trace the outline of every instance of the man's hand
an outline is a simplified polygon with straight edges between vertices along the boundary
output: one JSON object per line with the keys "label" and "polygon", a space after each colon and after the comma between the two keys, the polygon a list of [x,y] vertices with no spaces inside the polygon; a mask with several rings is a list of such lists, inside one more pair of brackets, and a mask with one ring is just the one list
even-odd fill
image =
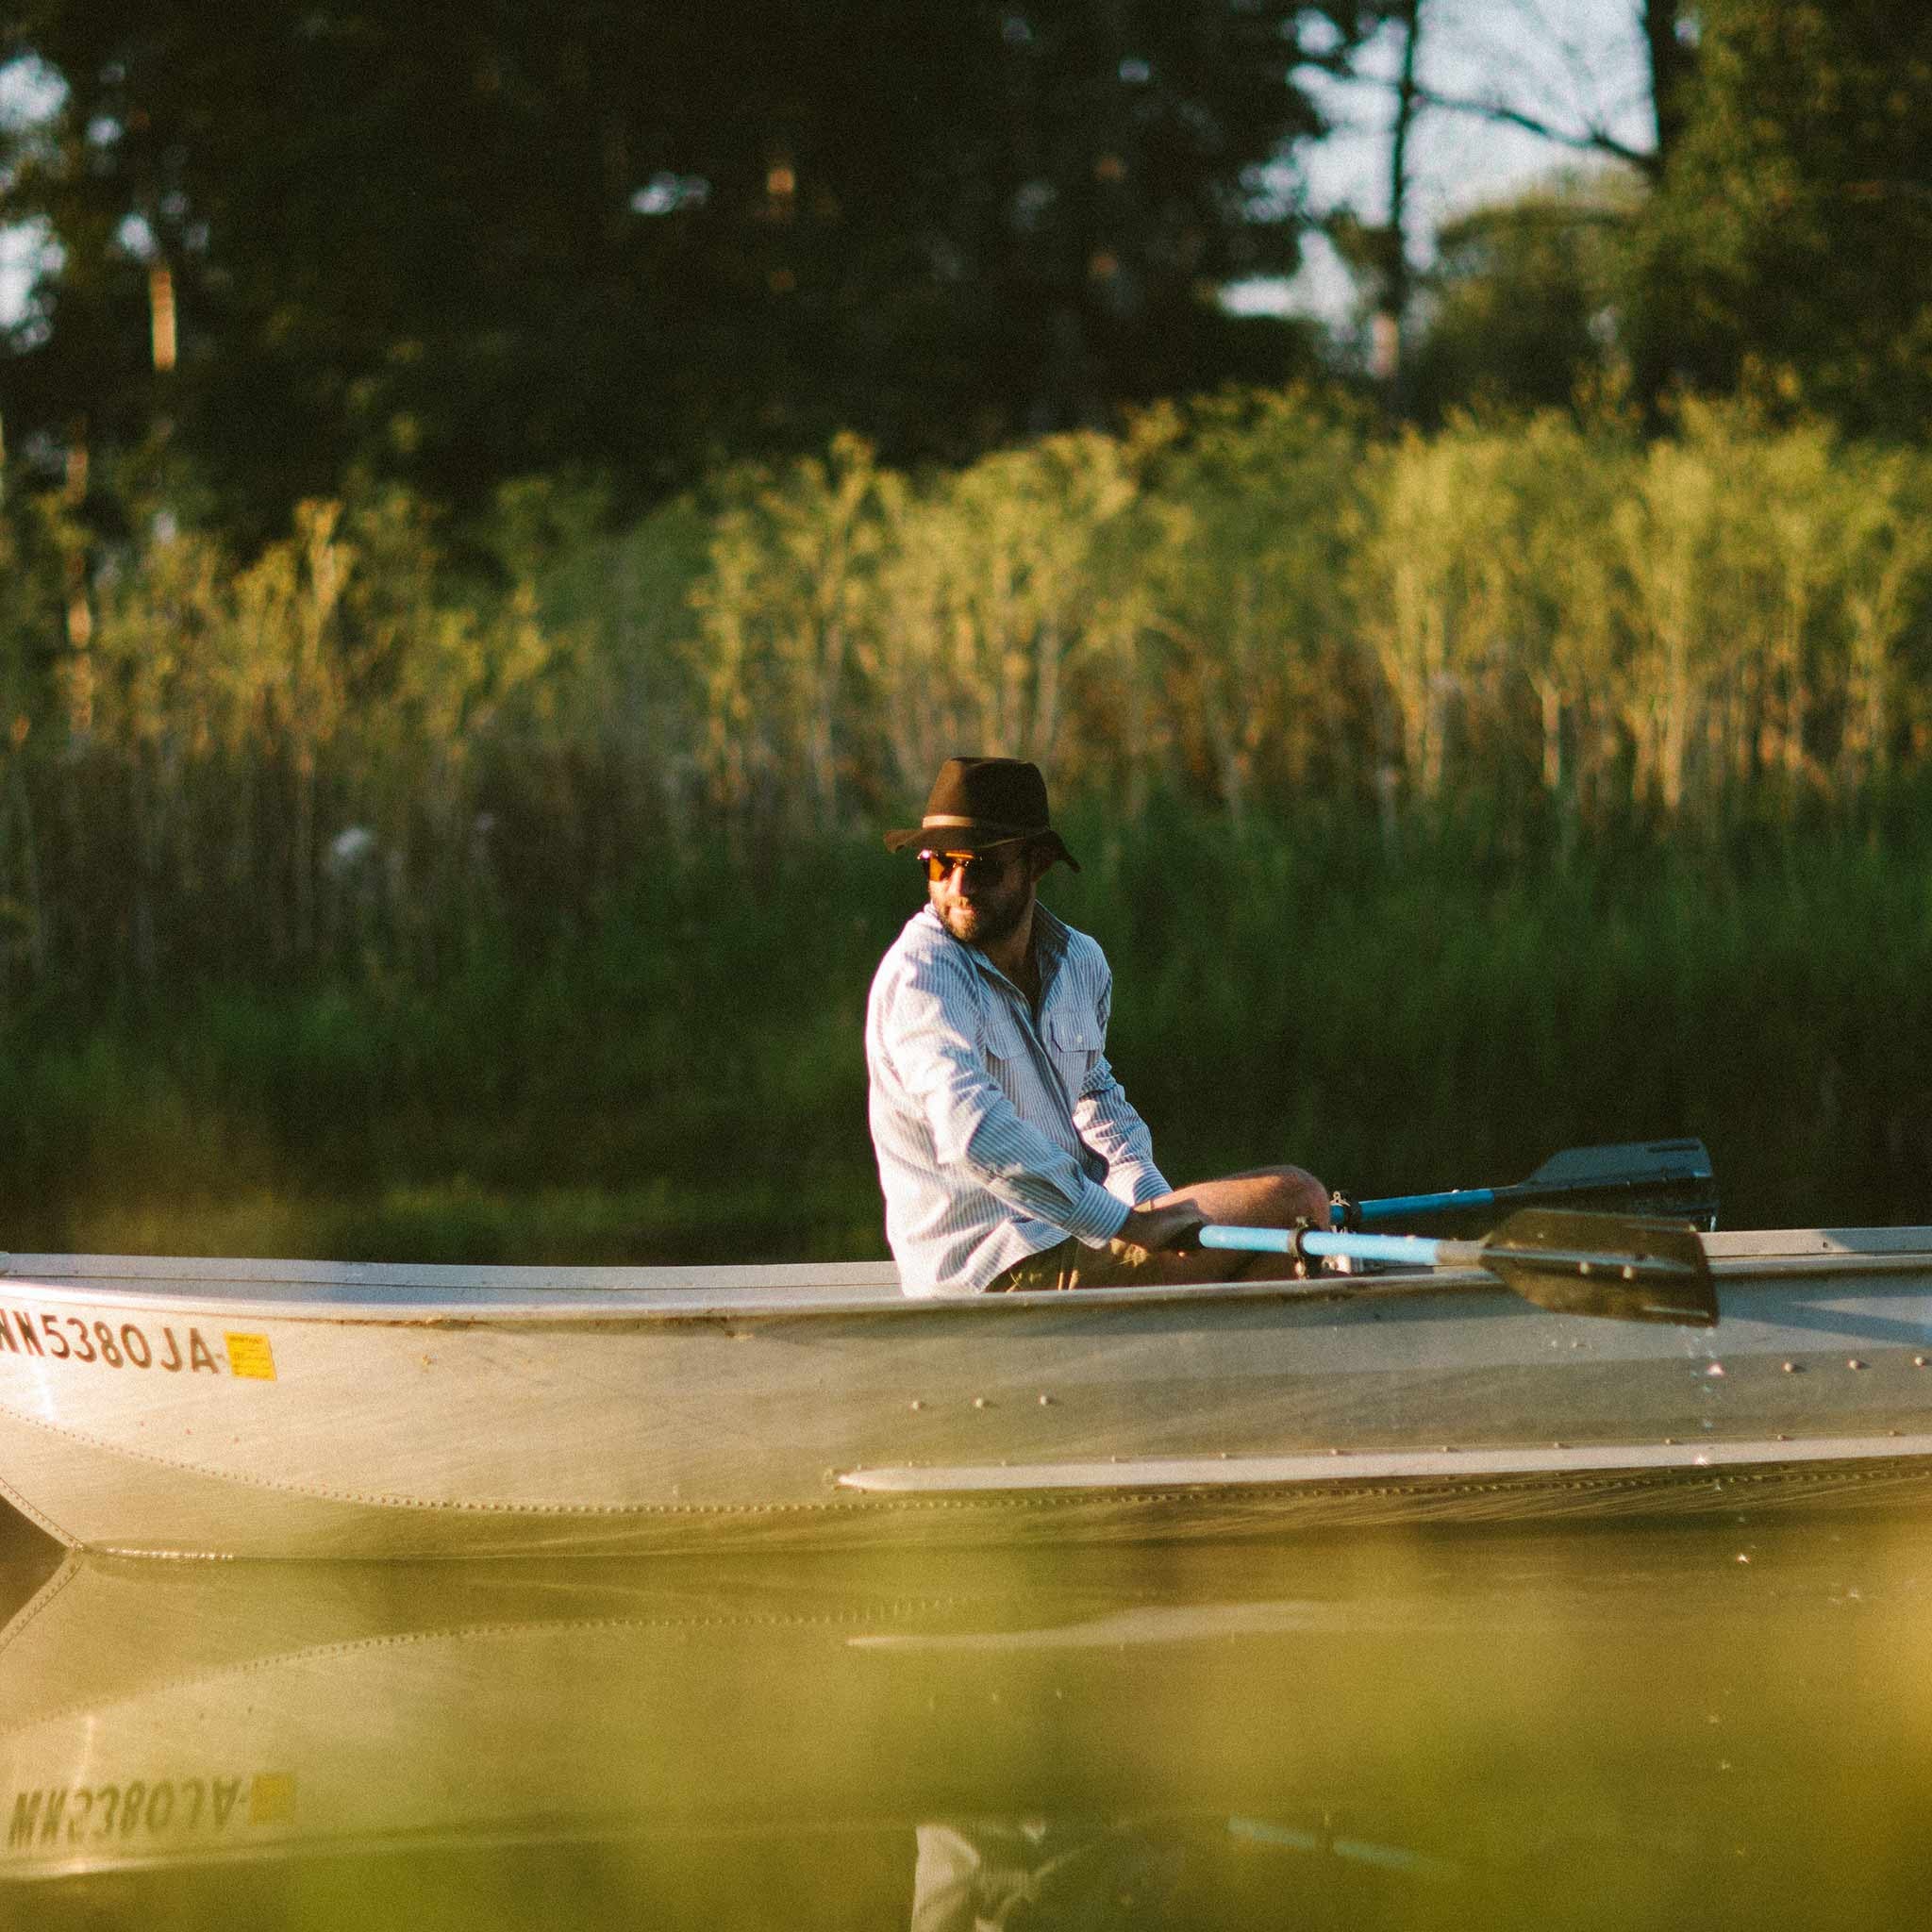
{"label": "man's hand", "polygon": [[1206,1222],[1199,1208],[1192,1202],[1181,1201],[1132,1208],[1114,1238],[1152,1252],[1176,1252],[1190,1250],[1196,1245],[1194,1238]]}

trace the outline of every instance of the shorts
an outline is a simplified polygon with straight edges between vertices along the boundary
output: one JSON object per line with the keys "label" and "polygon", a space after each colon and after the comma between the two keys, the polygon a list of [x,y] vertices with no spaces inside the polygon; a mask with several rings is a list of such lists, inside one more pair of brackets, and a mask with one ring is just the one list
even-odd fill
{"label": "shorts", "polygon": [[[1072,1236],[1008,1269],[987,1285],[987,1292],[1060,1291],[1107,1287],[1161,1285],[1168,1256],[1116,1238],[1104,1248],[1095,1248]],[[1236,1280],[1261,1260],[1274,1258],[1249,1251],[1218,1251],[1223,1265],[1211,1272],[1210,1279]],[[1191,1257],[1198,1263],[1202,1250]]]}

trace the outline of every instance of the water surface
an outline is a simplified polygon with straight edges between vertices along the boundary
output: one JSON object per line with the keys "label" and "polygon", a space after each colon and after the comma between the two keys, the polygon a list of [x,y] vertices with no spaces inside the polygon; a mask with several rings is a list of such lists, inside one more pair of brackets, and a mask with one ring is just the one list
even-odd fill
{"label": "water surface", "polygon": [[0,1923],[38,1927],[821,1926],[1890,1926],[1918,1922],[1932,1869],[1932,1523],[1856,1512],[1627,1527],[1463,1529],[1191,1547],[854,1558],[268,1565],[66,1559],[16,1525],[1,1543]]}

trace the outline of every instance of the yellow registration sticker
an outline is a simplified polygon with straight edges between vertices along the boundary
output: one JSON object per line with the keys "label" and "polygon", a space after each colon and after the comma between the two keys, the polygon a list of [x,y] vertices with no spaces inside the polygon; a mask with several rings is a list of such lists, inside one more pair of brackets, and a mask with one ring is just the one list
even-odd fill
{"label": "yellow registration sticker", "polygon": [[259,1825],[288,1823],[293,1818],[295,1807],[295,1780],[290,1774],[258,1774],[252,1780],[250,1790],[249,1818],[251,1824]]}
{"label": "yellow registration sticker", "polygon": [[225,1336],[231,1373],[236,1377],[275,1380],[276,1376],[271,1347],[267,1336],[228,1333]]}

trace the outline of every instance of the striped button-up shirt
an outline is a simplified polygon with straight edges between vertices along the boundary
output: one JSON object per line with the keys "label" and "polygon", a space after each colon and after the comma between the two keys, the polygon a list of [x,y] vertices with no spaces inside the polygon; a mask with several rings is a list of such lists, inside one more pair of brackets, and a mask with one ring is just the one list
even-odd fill
{"label": "striped button-up shirt", "polygon": [[1170,1191],[1153,1159],[1149,1130],[1126,1099],[1103,1053],[1110,1006],[1110,973],[1099,945],[1037,905],[1033,931],[1041,989],[1038,1012],[983,952],[952,937],[928,906],[910,920],[883,959],[871,988],[866,1030],[871,1126],[885,1197],[887,1234],[907,1294],[930,1296],[979,1291],[1006,1270],[1071,1236],[1104,1248],[1131,1208]]}

